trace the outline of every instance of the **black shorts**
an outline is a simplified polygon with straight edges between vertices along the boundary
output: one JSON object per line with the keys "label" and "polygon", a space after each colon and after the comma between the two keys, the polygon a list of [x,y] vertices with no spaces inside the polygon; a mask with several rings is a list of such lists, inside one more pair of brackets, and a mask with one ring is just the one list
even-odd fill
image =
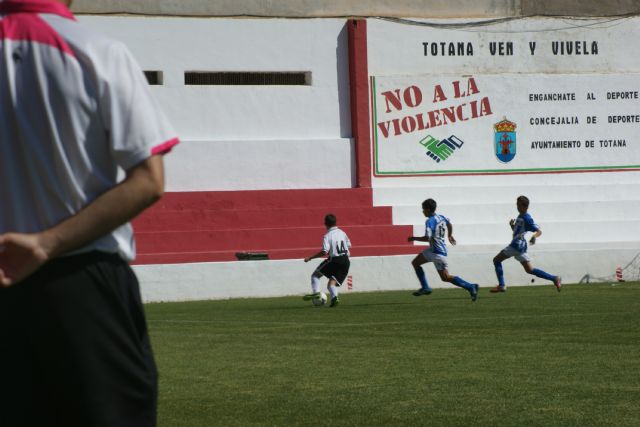
{"label": "black shorts", "polygon": [[116,255],[94,252],[52,260],[26,280],[0,292],[0,370],[0,426],[130,426],[143,427],[156,426],[157,387],[157,372],[149,341],[137,279],[128,264]]}
{"label": "black shorts", "polygon": [[317,268],[314,272],[320,273],[329,279],[333,279],[337,282],[337,286],[341,286],[348,274],[350,265],[350,261],[348,256],[339,256],[337,257],[329,258],[323,261]]}

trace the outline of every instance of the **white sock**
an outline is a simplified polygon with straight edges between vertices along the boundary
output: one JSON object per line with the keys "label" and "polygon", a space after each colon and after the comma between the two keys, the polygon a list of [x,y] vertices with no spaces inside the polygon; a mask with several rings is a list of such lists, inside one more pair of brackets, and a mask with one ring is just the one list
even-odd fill
{"label": "white sock", "polygon": [[338,288],[335,286],[328,286],[328,289],[332,298],[338,296]]}
{"label": "white sock", "polygon": [[312,276],[311,279],[311,283],[312,293],[316,293],[319,292],[320,288],[320,280],[318,277]]}

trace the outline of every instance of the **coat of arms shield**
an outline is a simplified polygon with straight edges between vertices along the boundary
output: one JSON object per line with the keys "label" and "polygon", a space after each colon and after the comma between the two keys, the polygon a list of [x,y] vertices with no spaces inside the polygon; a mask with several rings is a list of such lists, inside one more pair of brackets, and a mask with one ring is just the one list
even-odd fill
{"label": "coat of arms shield", "polygon": [[510,121],[505,117],[503,120],[494,125],[495,134],[494,141],[494,148],[496,157],[500,162],[507,163],[511,161],[516,155],[516,134],[515,130],[517,126],[515,123]]}

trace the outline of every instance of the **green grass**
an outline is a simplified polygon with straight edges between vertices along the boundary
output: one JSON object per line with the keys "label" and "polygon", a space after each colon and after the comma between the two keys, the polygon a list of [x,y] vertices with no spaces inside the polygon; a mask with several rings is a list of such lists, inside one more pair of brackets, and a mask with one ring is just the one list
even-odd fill
{"label": "green grass", "polygon": [[436,289],[431,296],[413,297],[410,292],[344,293],[339,308],[315,308],[298,297],[153,304],[145,306],[160,375],[159,426],[230,426],[359,425],[363,426],[512,425],[544,426],[553,425],[640,426],[640,283],[569,285],[559,295],[552,286],[512,288],[506,293],[495,295],[482,288],[478,302],[471,303],[465,291]]}

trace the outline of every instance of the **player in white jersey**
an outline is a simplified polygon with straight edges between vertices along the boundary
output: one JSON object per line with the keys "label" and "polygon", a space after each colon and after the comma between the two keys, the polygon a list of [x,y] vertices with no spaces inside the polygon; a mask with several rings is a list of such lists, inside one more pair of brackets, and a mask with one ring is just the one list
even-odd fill
{"label": "player in white jersey", "polygon": [[316,269],[311,277],[311,281],[312,293],[304,296],[305,300],[315,299],[320,297],[320,277],[324,276],[329,279],[327,288],[331,296],[331,301],[330,306],[334,307],[339,304],[338,288],[343,282],[347,276],[349,270],[350,264],[349,258],[351,243],[347,235],[336,226],[337,222],[335,215],[331,214],[326,214],[324,221],[325,226],[328,230],[323,239],[322,250],[304,259],[305,262],[324,256],[329,256]]}
{"label": "player in white jersey", "polygon": [[414,296],[430,295],[432,290],[429,286],[422,265],[429,262],[433,262],[440,277],[443,281],[451,283],[468,291],[471,297],[472,301],[477,301],[479,285],[467,282],[458,276],[452,276],[448,271],[447,254],[445,238],[448,234],[448,239],[451,244],[455,245],[456,241],[452,234],[453,228],[449,219],[442,215],[436,213],[437,204],[435,200],[431,199],[427,199],[422,203],[423,213],[427,219],[425,223],[425,235],[416,237],[412,236],[408,238],[408,242],[417,241],[429,243],[429,247],[415,257],[412,261],[412,265],[421,284],[421,288],[413,293]]}
{"label": "player in white jersey", "polygon": [[0,324],[0,364],[4,370],[0,387],[0,426],[79,426],[150,427],[156,425],[157,373],[149,341],[138,283],[128,263],[136,254],[130,220],[162,196],[164,189],[163,156],[179,141],[151,95],[143,73],[123,44],[97,34],[79,24],[68,8],[71,0],[0,0]]}
{"label": "player in white jersey", "polygon": [[516,201],[516,206],[519,213],[518,218],[510,220],[509,224],[513,232],[513,237],[511,243],[495,256],[493,260],[495,270],[498,281],[498,285],[490,290],[493,293],[500,293],[506,291],[502,263],[506,259],[513,257],[520,262],[527,273],[551,281],[559,293],[562,285],[561,277],[553,275],[532,266],[530,257],[527,252],[528,246],[525,236],[528,231],[534,233],[529,242],[531,245],[535,245],[536,240],[542,233],[541,229],[535,222],[528,212],[529,200],[526,196],[519,196]]}

